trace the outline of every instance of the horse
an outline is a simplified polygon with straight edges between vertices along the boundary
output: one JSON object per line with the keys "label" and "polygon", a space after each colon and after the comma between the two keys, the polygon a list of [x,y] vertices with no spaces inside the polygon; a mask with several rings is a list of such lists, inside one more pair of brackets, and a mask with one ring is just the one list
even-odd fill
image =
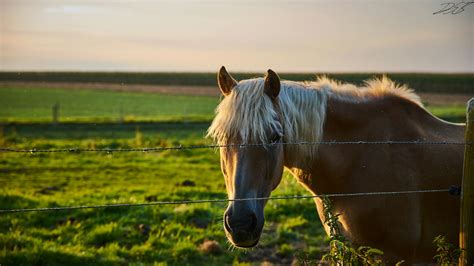
{"label": "horse", "polygon": [[[268,199],[237,201],[232,200],[247,198],[266,198],[278,187],[285,167],[314,197],[317,211],[327,234],[330,229],[324,223],[322,200],[317,195],[345,193],[427,190],[443,189],[460,185],[462,176],[463,145],[363,144],[351,145],[284,145],[288,143],[304,142],[399,141],[462,142],[465,125],[446,122],[436,117],[426,110],[417,95],[406,86],[397,84],[386,77],[366,81],[362,87],[334,81],[326,77],[319,77],[316,81],[298,82],[281,80],[275,72],[269,69],[264,77],[237,81],[222,66],[217,76],[218,85],[223,95],[207,133],[219,146],[220,162],[230,203],[224,213],[223,226],[228,239],[235,247],[248,248],[257,245],[264,225],[264,208]],[[335,213],[340,214],[339,218],[342,234],[355,246],[369,246],[382,250],[384,263],[393,263],[403,260],[407,263],[422,263],[432,261],[435,254],[435,248],[432,242],[436,236],[443,235],[450,243],[457,243],[459,230],[459,213],[460,199],[446,192],[394,195],[372,195],[353,197],[337,197],[331,198]]]}

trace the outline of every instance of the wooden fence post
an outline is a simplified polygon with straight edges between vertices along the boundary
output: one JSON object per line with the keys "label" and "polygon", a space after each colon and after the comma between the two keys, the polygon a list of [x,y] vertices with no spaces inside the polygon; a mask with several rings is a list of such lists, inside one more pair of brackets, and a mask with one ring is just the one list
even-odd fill
{"label": "wooden fence post", "polygon": [[123,106],[124,105],[120,104],[119,109],[119,123],[122,124],[124,123],[124,113]]}
{"label": "wooden fence post", "polygon": [[472,144],[474,141],[474,98],[471,98],[468,103],[466,117],[466,121],[465,142],[471,145],[465,145],[464,163],[463,174],[461,189],[461,209],[460,232],[460,247],[463,251],[460,258],[459,265],[474,265],[474,144]]}
{"label": "wooden fence post", "polygon": [[59,122],[59,113],[60,105],[58,101],[57,103],[55,103],[52,107],[52,123],[54,124],[58,124]]}

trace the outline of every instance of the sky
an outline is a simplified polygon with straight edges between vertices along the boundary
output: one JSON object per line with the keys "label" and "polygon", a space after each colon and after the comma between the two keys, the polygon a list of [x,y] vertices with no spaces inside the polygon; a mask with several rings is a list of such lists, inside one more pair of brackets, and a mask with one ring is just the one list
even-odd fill
{"label": "sky", "polygon": [[179,0],[169,1],[69,0],[0,0],[0,71],[174,71],[215,72],[222,64],[232,71],[251,71],[262,72],[269,68],[283,72],[474,72],[474,4],[465,7],[463,12],[456,14],[432,15],[450,0],[402,1],[295,1],[263,0],[245,1],[229,0],[215,1]]}

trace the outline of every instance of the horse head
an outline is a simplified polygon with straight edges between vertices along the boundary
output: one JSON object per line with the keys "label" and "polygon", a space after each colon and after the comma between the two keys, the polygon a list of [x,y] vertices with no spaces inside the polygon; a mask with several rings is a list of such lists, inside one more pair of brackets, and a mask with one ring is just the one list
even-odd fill
{"label": "horse head", "polygon": [[216,116],[208,132],[218,143],[223,145],[220,149],[221,168],[225,181],[227,191],[230,202],[224,214],[224,227],[226,235],[233,245],[245,248],[254,246],[258,243],[264,223],[264,207],[267,201],[260,199],[238,200],[252,198],[266,198],[277,187],[281,180],[284,166],[283,162],[284,156],[282,141],[283,135],[283,128],[278,101],[278,95],[280,91],[280,80],[277,74],[269,69],[265,78],[245,80],[238,82],[222,67],[218,74],[218,81],[219,87],[224,97],[216,111]]}

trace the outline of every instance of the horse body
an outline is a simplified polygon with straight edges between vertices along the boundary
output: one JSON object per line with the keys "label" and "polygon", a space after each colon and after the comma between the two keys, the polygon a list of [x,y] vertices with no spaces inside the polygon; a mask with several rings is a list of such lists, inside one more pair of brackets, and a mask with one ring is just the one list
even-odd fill
{"label": "horse body", "polygon": [[[354,145],[320,145],[318,157],[303,175],[298,167],[294,175],[314,194],[371,192],[376,191],[392,191],[442,189],[461,184],[463,156],[462,146],[442,145],[383,145],[358,144]],[[389,195],[332,198],[335,213],[339,213],[343,231],[354,244],[375,247],[385,251],[385,259],[389,262],[396,262],[403,259],[409,262],[431,261],[435,250],[432,241],[438,235],[444,235],[452,243],[458,242],[459,222],[459,198],[445,193],[429,193],[425,194]],[[432,141],[462,141],[464,127],[446,123],[434,117],[416,104],[407,100],[393,96],[382,99],[377,99],[361,104],[350,104],[336,100],[329,100],[322,141],[354,141],[363,140],[370,141],[409,140]],[[316,198],[318,212],[323,222],[321,201]]]}
{"label": "horse body", "polygon": [[[274,143],[268,146],[221,148],[221,166],[230,199],[249,197],[266,197],[279,185],[284,166],[314,195],[363,192],[444,189],[461,183],[463,156],[463,147],[459,145],[412,145],[408,144],[384,145],[359,144],[351,145],[282,145],[281,142],[324,141],[463,141],[464,126],[441,121],[425,110],[414,93],[385,79],[368,82],[366,88],[357,88],[351,85],[335,83],[326,79],[307,84],[291,82],[281,82],[274,72],[270,71],[265,79],[255,79],[237,82],[222,68],[218,76],[219,85],[225,97],[217,109],[217,114],[208,132],[221,144],[238,143]],[[357,245],[371,246],[383,250],[385,261],[390,263],[403,260],[410,263],[432,261],[435,249],[431,241],[438,235],[444,235],[452,243],[456,243],[459,230],[459,198],[445,193],[425,193],[419,194],[337,197],[331,199],[336,213],[339,213],[343,232],[351,242]],[[263,227],[263,211],[266,201],[256,201],[231,202],[224,216],[224,229],[230,241],[237,246],[248,247],[256,245]],[[320,218],[324,223],[322,204],[319,199],[315,199]]]}

